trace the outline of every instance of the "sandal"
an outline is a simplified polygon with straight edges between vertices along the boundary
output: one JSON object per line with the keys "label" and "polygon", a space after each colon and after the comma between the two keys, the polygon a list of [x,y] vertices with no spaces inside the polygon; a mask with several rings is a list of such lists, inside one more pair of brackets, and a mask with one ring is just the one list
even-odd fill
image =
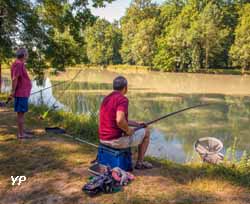
{"label": "sandal", "polygon": [[30,134],[25,133],[23,136],[18,136],[17,139],[30,139],[34,138],[34,136]]}
{"label": "sandal", "polygon": [[146,161],[139,161],[141,162],[137,162],[135,166],[135,169],[140,169],[138,170],[145,169],[152,169],[153,167],[154,166],[150,163]]}
{"label": "sandal", "polygon": [[34,133],[34,131],[33,130],[25,129],[24,132],[24,134],[33,135]]}

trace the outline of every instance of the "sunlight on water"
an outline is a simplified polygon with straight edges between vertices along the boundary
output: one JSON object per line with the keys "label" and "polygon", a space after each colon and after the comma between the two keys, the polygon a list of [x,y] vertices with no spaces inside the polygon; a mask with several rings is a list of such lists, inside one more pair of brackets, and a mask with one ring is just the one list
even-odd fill
{"label": "sunlight on water", "polygon": [[[250,144],[250,76],[209,75],[197,74],[128,73],[124,73],[129,82],[129,90],[128,97],[130,101],[129,110],[129,118],[140,121],[148,121],[168,113],[187,107],[202,103],[212,103],[213,105],[201,108],[194,109],[169,118],[158,123],[152,126],[152,132],[151,142],[147,154],[151,156],[170,159],[179,162],[185,162],[193,160],[197,158],[197,154],[194,153],[193,147],[194,143],[198,138],[210,136],[216,137],[222,141],[225,147],[224,152],[228,147],[232,146],[234,138],[237,137],[237,155],[240,156],[244,150],[250,150]],[[112,80],[119,73],[109,71],[85,70],[77,80],[71,84],[70,88],[64,92],[67,84],[58,86],[43,93],[42,97],[38,94],[30,99],[32,103],[40,103],[42,99],[44,103],[52,105],[58,99],[57,105],[66,110],[79,114],[93,111],[97,111],[102,100],[112,89]],[[75,75],[76,71],[72,70],[59,77],[51,77],[52,85],[59,81],[69,79]],[[35,86],[33,81],[33,88],[32,92],[44,88]],[[51,86],[51,81],[47,79],[44,87]]]}

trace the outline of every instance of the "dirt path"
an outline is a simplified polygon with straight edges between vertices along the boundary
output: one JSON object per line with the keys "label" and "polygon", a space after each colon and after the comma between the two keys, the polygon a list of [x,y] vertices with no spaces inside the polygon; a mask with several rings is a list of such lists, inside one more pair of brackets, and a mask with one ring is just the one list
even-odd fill
{"label": "dirt path", "polygon": [[[216,203],[220,204],[224,203],[239,204],[250,204],[250,190],[223,179],[202,177],[193,170],[188,168],[184,169],[176,168],[172,166],[160,167],[145,171],[133,171],[137,178],[133,183],[126,187],[120,192],[112,194],[101,195],[93,198],[87,196],[80,190],[90,175],[87,170],[90,162],[95,156],[96,149],[85,145],[80,144],[65,138],[46,135],[42,130],[46,126],[46,122],[40,122],[30,113],[27,118],[27,125],[29,129],[33,129],[39,137],[36,139],[20,142],[15,139],[15,114],[8,109],[0,109],[0,204],[19,204],[23,203],[28,204],[53,204],[58,203],[62,204],[81,203],[95,204],[104,203],[165,203]],[[20,176],[25,175],[28,179],[19,186],[11,186],[11,176]]]}

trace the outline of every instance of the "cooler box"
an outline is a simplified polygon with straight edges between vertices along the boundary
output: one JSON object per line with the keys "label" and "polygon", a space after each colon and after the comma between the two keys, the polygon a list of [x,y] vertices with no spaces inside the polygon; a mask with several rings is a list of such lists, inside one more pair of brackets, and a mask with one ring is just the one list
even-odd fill
{"label": "cooler box", "polygon": [[109,166],[112,168],[116,167],[120,167],[122,169],[126,171],[131,171],[133,170],[132,163],[132,157],[131,148],[121,149],[116,149],[100,144],[99,143],[97,159],[99,164],[101,164]]}

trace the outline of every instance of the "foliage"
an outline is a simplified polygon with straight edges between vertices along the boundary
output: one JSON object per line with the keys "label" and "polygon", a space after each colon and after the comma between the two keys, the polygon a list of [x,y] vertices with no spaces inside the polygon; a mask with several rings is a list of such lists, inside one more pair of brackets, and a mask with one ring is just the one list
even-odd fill
{"label": "foliage", "polygon": [[154,67],[169,71],[175,70],[176,71],[184,71],[190,63],[190,53],[187,40],[187,30],[190,29],[190,25],[192,21],[193,9],[192,5],[189,5],[182,9],[181,13],[177,16],[174,22],[165,28],[163,35],[158,40],[158,52],[154,59]]}
{"label": "foliage", "polygon": [[227,42],[227,38],[229,33],[228,29],[223,24],[223,15],[222,11],[217,4],[210,3],[206,5],[204,9],[199,15],[197,20],[193,23],[191,28],[189,32],[190,32],[190,40],[192,52],[192,68],[196,69],[199,68],[205,68],[207,69],[211,67],[218,66],[226,66],[218,61],[216,65],[216,56],[220,56],[224,53],[225,43]]}
{"label": "foliage", "polygon": [[[227,26],[223,24],[224,14],[220,6],[212,1],[208,3],[204,3],[203,1],[191,1],[183,7],[181,11],[175,19],[170,21],[171,23],[166,25],[163,35],[157,40],[158,47],[158,51],[154,59],[154,64],[156,68],[164,69],[169,71],[172,70],[179,71],[196,70],[201,68],[220,67],[224,66],[227,61],[224,57],[223,60],[217,60],[217,58],[225,53],[225,49],[229,32]],[[170,7],[174,10],[169,14],[178,13],[176,7]]]}
{"label": "foliage", "polygon": [[89,61],[93,64],[105,64],[103,65],[112,64],[116,64],[121,63],[121,59],[119,51],[121,44],[121,35],[117,25],[115,24],[111,24],[107,21],[103,19],[98,19],[93,26],[90,27],[86,29],[85,33],[85,37],[87,54]]}
{"label": "foliage", "polygon": [[47,48],[46,53],[47,57],[46,57],[50,62],[52,67],[57,69],[58,70],[64,71],[65,67],[67,66],[71,66],[77,64],[79,64],[85,61],[86,63],[86,55],[85,51],[84,46],[79,46],[79,45],[74,38],[69,32],[70,31],[66,30],[62,33],[55,31],[52,42],[50,44]]}
{"label": "foliage", "polygon": [[[60,0],[55,1],[53,0],[19,0],[15,1],[7,0],[0,0],[0,52],[0,63],[13,55],[13,48],[23,46],[29,48],[30,53],[32,47],[37,47],[38,52],[37,56],[43,56],[47,57],[44,59],[40,57],[39,60],[44,60],[38,66],[34,68],[36,73],[42,73],[45,67],[45,61],[49,61],[54,68],[62,70],[68,65],[80,62],[86,62],[86,57],[83,50],[84,48],[84,40],[82,33],[86,26],[94,22],[96,18],[91,13],[88,7],[88,0],[74,0],[70,1]],[[93,7],[104,6],[105,2],[112,2],[112,0],[92,0]],[[31,59],[30,62],[34,64]]]}
{"label": "foliage", "polygon": [[250,66],[250,17],[250,3],[247,3],[240,11],[240,18],[239,23],[235,31],[235,41],[232,47],[231,48],[230,52],[232,60],[234,66],[237,66],[242,67],[243,71],[248,68],[249,70]]}
{"label": "foliage", "polygon": [[159,27],[157,17],[159,14],[159,10],[157,6],[153,4],[151,0],[134,0],[131,4],[131,6],[127,9],[126,14],[121,20],[122,42],[121,54],[124,63],[151,66],[155,50],[155,39],[159,31]]}

